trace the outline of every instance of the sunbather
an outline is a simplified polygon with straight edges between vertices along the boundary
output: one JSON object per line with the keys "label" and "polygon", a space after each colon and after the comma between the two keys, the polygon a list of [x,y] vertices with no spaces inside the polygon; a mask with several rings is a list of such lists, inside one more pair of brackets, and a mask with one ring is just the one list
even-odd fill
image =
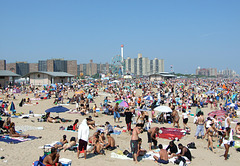
{"label": "sunbather", "polygon": [[62,139],[60,139],[60,141],[55,144],[54,147],[57,149],[63,149],[63,145],[69,142],[67,141],[66,136],[66,134],[65,136],[64,134]]}
{"label": "sunbather", "polygon": [[22,137],[26,138],[30,136],[29,135],[25,135],[17,133],[15,129],[15,123],[13,122],[12,121],[9,127],[9,135],[12,137]]}
{"label": "sunbather", "polygon": [[69,143],[65,143],[63,146],[64,153],[67,149],[68,149],[76,145],[76,138],[75,137],[71,137],[71,138]]}

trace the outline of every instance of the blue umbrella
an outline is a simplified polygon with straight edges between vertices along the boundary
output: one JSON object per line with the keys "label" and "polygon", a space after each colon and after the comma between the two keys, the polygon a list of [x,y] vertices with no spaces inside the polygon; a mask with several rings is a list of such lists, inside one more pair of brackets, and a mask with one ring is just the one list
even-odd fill
{"label": "blue umbrella", "polygon": [[69,109],[65,107],[60,106],[57,106],[50,108],[45,111],[46,113],[51,112],[59,113],[68,111]]}
{"label": "blue umbrella", "polygon": [[153,100],[154,99],[153,96],[145,96],[144,99],[147,100]]}
{"label": "blue umbrella", "polygon": [[210,91],[210,90],[204,94],[215,94],[215,92],[214,91]]}

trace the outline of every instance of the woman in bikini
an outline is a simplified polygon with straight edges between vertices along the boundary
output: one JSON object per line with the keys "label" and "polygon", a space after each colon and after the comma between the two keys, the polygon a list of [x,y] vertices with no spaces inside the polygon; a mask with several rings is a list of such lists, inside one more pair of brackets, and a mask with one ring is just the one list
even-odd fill
{"label": "woman in bikini", "polygon": [[17,133],[15,129],[15,123],[13,122],[12,121],[9,127],[9,135],[12,137],[21,137],[28,138],[29,136],[30,135],[25,135]]}
{"label": "woman in bikini", "polygon": [[209,128],[207,130],[203,138],[205,138],[206,135],[208,135],[208,145],[207,149],[209,149],[210,146],[212,148],[210,150],[213,152],[214,152],[213,149],[213,139],[214,131],[217,131],[215,127],[213,127],[214,123],[211,123]]}

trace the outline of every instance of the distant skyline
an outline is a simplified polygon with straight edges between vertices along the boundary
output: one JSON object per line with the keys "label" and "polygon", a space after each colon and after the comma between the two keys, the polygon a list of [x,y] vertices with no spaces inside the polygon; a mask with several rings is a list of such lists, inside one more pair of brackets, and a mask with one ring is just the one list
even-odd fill
{"label": "distant skyline", "polygon": [[120,53],[120,45],[124,44],[124,57],[136,58],[139,52],[143,57],[164,59],[165,65],[165,71],[170,71],[170,65],[173,65],[175,72],[186,73],[194,73],[199,65],[202,68],[217,68],[218,71],[228,68],[240,73],[240,38],[240,0],[234,0],[229,1],[223,0],[199,1],[183,0],[153,0],[149,1],[143,0],[123,0],[119,1],[107,0],[74,1],[44,0],[39,1],[25,0],[0,0],[0,59],[5,59],[9,63],[20,61],[26,61],[30,63],[36,63],[40,60],[56,58],[63,58],[67,60],[77,60],[78,64],[83,63],[88,63],[91,58],[96,63],[111,63],[111,58]]}

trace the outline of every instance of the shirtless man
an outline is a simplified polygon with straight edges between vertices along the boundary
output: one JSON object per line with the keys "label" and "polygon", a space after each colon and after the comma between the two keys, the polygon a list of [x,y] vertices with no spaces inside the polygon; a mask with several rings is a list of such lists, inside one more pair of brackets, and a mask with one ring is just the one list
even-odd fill
{"label": "shirtless man", "polygon": [[180,118],[178,113],[175,109],[175,106],[172,106],[172,111],[173,123],[173,127],[175,127],[175,122],[177,124],[177,128],[180,128],[179,124],[179,120]]}
{"label": "shirtless man", "polygon": [[141,127],[142,125],[141,124],[137,124],[135,128],[133,129],[130,143],[131,151],[133,154],[133,161],[135,161],[135,163],[138,163],[137,158],[137,153],[139,148],[138,147],[138,138],[139,140],[138,133],[139,135],[142,131],[142,127]]}
{"label": "shirtless man", "polygon": [[102,131],[99,137],[99,142],[103,144],[105,144],[106,143],[106,139],[104,135],[104,131],[103,133]]}
{"label": "shirtless man", "polygon": [[152,148],[151,149],[152,143],[154,144],[154,148],[158,147],[157,146],[157,142],[156,135],[159,131],[159,127],[152,127],[154,128],[150,128],[147,132],[149,147],[150,152]]}
{"label": "shirtless man", "polygon": [[120,108],[118,107],[119,103],[116,103],[113,109],[114,113],[114,121],[116,124],[116,118],[118,118],[118,123],[120,120],[120,115],[118,109]]}
{"label": "shirtless man", "polygon": [[203,139],[204,133],[204,119],[203,114],[204,113],[200,112],[200,116],[198,117],[196,122],[197,126],[196,135],[195,133],[196,140],[197,138],[198,137],[200,132],[201,132],[201,135]]}
{"label": "shirtless man", "polygon": [[94,153],[95,155],[102,154],[104,154],[103,147],[102,143],[101,145],[99,141],[100,140],[97,140],[94,145],[94,149],[93,147]]}
{"label": "shirtless man", "polygon": [[167,164],[169,163],[167,151],[164,149],[163,148],[162,144],[158,144],[160,145],[158,146],[160,150],[159,153],[159,157],[160,155],[159,159],[156,155],[153,156],[154,158],[158,163]]}
{"label": "shirtless man", "polygon": [[117,147],[115,147],[115,142],[114,138],[110,136],[110,133],[108,133],[107,136],[108,142],[105,146],[105,149],[112,150],[113,150]]}
{"label": "shirtless man", "polygon": [[62,164],[57,161],[59,161],[59,157],[60,157],[59,153],[57,153],[57,149],[53,147],[51,149],[51,153],[44,158],[43,163],[44,165],[49,166],[61,166]]}

